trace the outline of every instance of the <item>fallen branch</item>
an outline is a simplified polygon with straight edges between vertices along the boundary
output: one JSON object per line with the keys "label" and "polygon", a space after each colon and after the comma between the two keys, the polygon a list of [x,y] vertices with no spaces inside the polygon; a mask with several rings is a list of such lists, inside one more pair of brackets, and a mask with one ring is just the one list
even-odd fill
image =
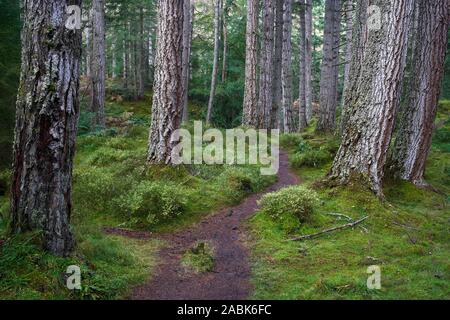
{"label": "fallen branch", "polygon": [[336,213],[326,213],[326,215],[337,217],[345,218],[346,219],[350,221],[354,221],[352,220],[354,219],[344,214]]}
{"label": "fallen branch", "polygon": [[392,221],[392,225],[393,223],[394,225],[409,229],[420,231],[421,230],[415,227],[403,224],[400,223],[396,221]]}
{"label": "fallen branch", "polygon": [[369,216],[366,216],[366,217],[348,224],[321,231],[313,234],[307,235],[302,236],[291,239],[291,241],[301,241],[309,239],[311,239],[320,235],[337,231],[344,229],[353,227],[359,224],[360,224],[369,218]]}
{"label": "fallen branch", "polygon": [[[327,215],[336,217],[340,218],[344,218],[349,221],[352,222],[355,220],[349,216],[345,215],[346,214],[334,213],[326,213]],[[363,226],[358,226],[366,233],[368,233],[368,230]]]}

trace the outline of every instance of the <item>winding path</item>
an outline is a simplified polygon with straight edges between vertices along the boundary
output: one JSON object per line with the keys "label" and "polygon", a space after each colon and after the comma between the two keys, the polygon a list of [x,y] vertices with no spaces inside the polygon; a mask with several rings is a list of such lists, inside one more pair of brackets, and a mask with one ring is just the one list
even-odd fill
{"label": "winding path", "polygon": [[[224,209],[213,215],[209,216],[191,228],[172,234],[159,235],[160,239],[165,240],[168,244],[160,253],[161,263],[156,269],[156,273],[149,282],[139,287],[135,288],[130,298],[138,300],[240,300],[248,298],[252,289],[250,282],[251,270],[249,259],[249,253],[242,240],[243,232],[242,222],[249,217],[258,209],[257,200],[266,193],[275,191],[287,186],[299,183],[299,179],[289,170],[288,157],[285,152],[280,152],[280,169],[278,175],[278,182],[273,185],[263,192],[249,196],[238,206]],[[195,242],[200,240],[209,241],[215,246],[215,266],[213,272],[200,274],[186,273],[180,262],[182,256]]]}

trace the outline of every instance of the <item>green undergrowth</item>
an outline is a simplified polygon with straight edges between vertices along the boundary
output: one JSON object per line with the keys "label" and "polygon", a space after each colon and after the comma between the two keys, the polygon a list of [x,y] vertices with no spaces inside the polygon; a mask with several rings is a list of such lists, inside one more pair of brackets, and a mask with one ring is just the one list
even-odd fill
{"label": "green undergrowth", "polygon": [[181,165],[176,167],[166,166],[149,166],[146,162],[148,126],[134,125],[126,134],[114,137],[100,136],[82,136],[79,140],[77,160],[74,171],[74,201],[78,218],[96,215],[112,217],[122,221],[118,227],[135,228],[153,231],[168,231],[196,221],[205,214],[221,207],[236,204],[249,194],[260,190],[274,182],[274,177],[261,176],[258,166],[245,165],[241,166],[217,165]]}
{"label": "green undergrowth", "polygon": [[214,247],[208,242],[204,242],[200,241],[196,243],[184,253],[181,260],[181,264],[183,265],[187,272],[204,273],[213,271],[215,262],[214,257]]}
{"label": "green undergrowth", "polygon": [[[40,234],[29,234],[11,238],[7,236],[8,214],[7,184],[10,174],[4,171],[0,175],[0,201],[0,299],[114,299],[126,296],[130,288],[151,276],[152,267],[158,263],[157,251],[162,244],[155,240],[135,240],[106,235],[102,229],[107,226],[155,232],[173,231],[199,221],[204,215],[226,206],[238,203],[250,193],[258,191],[275,182],[275,178],[260,176],[259,166],[249,165],[237,166],[217,165],[148,166],[146,160],[151,98],[148,93],[144,101],[129,102],[110,99],[107,103],[107,130],[99,131],[90,127],[89,113],[82,115],[73,175],[73,204],[72,223],[77,242],[77,249],[70,258],[57,258],[43,252],[39,242]],[[64,275],[69,265],[79,265],[82,271],[82,290],[73,292],[66,289],[64,283]]]}
{"label": "green undergrowth", "polygon": [[[94,221],[93,225],[85,226],[76,225],[77,248],[71,257],[65,258],[56,257],[41,250],[40,237],[39,233],[31,233],[9,238],[2,245],[0,249],[0,300],[7,299],[19,300],[26,299],[85,299],[89,300],[104,299],[116,299],[126,296],[130,288],[146,280],[153,267],[156,265],[155,256],[160,245],[158,241],[146,241],[107,236],[100,231],[100,227]],[[81,271],[81,290],[68,290],[66,286],[68,267],[73,265],[79,267]]]}
{"label": "green undergrowth", "polygon": [[[448,108],[441,105],[437,122],[441,124],[436,131],[427,169],[426,180],[441,192],[420,189],[408,183],[387,181],[384,188],[386,201],[382,202],[363,186],[357,184],[339,188],[318,187],[317,181],[323,179],[331,165],[332,157],[319,163],[306,161],[300,164],[291,160],[301,156],[312,160],[311,150],[327,150],[334,155],[336,142],[331,138],[315,136],[309,132],[301,135],[297,134],[282,137],[281,143],[289,152],[292,166],[300,177],[304,186],[317,193],[319,201],[309,219],[303,221],[293,220],[289,228],[263,210],[250,220],[251,235],[248,243],[252,248],[253,272],[252,281],[255,287],[252,298],[259,299],[450,299],[450,237],[448,232],[450,219],[449,200],[450,189],[449,150],[445,147],[449,144]],[[311,240],[291,241],[294,236],[311,234],[332,227],[347,224],[351,220],[341,215],[346,215],[354,221],[369,215],[368,220],[356,227],[322,235]],[[367,269],[369,265],[378,265],[381,269],[381,290],[369,290],[366,283],[369,276]],[[286,206],[281,200],[279,206]]]}

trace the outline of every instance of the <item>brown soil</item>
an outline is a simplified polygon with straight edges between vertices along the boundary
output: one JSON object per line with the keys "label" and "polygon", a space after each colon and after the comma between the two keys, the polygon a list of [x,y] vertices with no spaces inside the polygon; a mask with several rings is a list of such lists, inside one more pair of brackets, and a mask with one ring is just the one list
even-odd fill
{"label": "brown soil", "polygon": [[[245,231],[242,223],[258,209],[257,200],[266,193],[275,191],[287,186],[300,183],[298,179],[289,169],[287,153],[281,152],[280,157],[280,169],[278,175],[278,181],[264,192],[250,196],[242,203],[236,207],[223,209],[215,214],[207,217],[195,226],[177,233],[158,235],[159,239],[165,240],[168,244],[160,253],[161,264],[157,268],[156,273],[149,282],[139,287],[135,288],[130,298],[140,300],[241,300],[248,298],[251,292],[249,253],[242,240]],[[182,256],[196,241],[207,241],[215,246],[215,266],[212,272],[199,274],[187,272],[180,262]],[[140,233],[135,233],[131,231],[108,229],[109,233],[140,238],[148,238],[152,234]]]}

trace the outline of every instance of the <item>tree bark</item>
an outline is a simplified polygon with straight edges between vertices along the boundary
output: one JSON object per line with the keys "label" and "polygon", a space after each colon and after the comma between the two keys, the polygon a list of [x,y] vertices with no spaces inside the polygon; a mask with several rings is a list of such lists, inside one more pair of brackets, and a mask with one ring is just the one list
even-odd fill
{"label": "tree bark", "polygon": [[342,111],[339,131],[340,131],[341,136],[345,126],[346,110],[345,97],[347,93],[349,87],[350,77],[350,65],[352,56],[353,46],[353,19],[354,13],[353,0],[347,0],[346,13],[345,11],[346,21],[346,41],[345,58],[344,81],[342,101]]}
{"label": "tree bark", "polygon": [[306,118],[308,124],[311,119],[313,114],[312,105],[312,22],[312,0],[306,0],[305,7],[305,90],[306,112]]}
{"label": "tree bark", "polygon": [[94,115],[92,122],[94,128],[100,129],[104,129],[106,125],[105,122],[105,113],[104,109],[105,105],[105,82],[106,70],[105,33],[104,0],[92,0],[92,56],[90,60],[91,64],[91,85],[90,110]]}
{"label": "tree bark", "polygon": [[129,41],[128,22],[126,22],[124,26],[124,32],[123,51],[123,59],[124,63],[123,68],[123,74],[124,86],[126,90],[129,86],[129,80],[130,68]]}
{"label": "tree bark", "polygon": [[227,23],[228,7],[226,0],[223,0],[224,3],[222,3],[223,7],[222,14],[222,20],[223,42],[223,47],[222,68],[222,74],[221,81],[223,84],[226,80],[227,75],[227,71],[228,57],[227,59],[228,51],[228,27]]}
{"label": "tree bark", "polygon": [[397,177],[411,182],[420,186],[427,186],[424,177],[426,162],[431,146],[432,137],[444,70],[444,65],[447,46],[450,17],[449,5],[444,1],[417,0],[419,13],[418,31],[416,38],[412,67],[412,79],[408,101],[400,119],[400,126],[393,150],[391,168]]}
{"label": "tree bark", "polygon": [[144,11],[143,7],[139,7],[139,44],[137,45],[138,53],[138,64],[137,68],[138,78],[138,99],[144,99],[145,89],[145,52],[144,21]]}
{"label": "tree bark", "polygon": [[246,51],[245,74],[245,89],[243,103],[243,125],[254,126],[258,126],[257,107],[258,98],[257,95],[257,40],[258,16],[258,0],[247,0],[247,17],[246,40]]}
{"label": "tree bark", "polygon": [[281,120],[279,115],[282,108],[281,102],[282,98],[282,86],[281,82],[282,68],[282,57],[283,35],[283,1],[277,0],[275,8],[275,27],[274,50],[274,57],[273,80],[273,105],[271,115],[271,128],[279,128],[282,126],[280,124]]}
{"label": "tree bark", "polygon": [[306,29],[306,16],[305,2],[301,1],[300,15],[299,22],[299,56],[299,94],[299,131],[304,130],[307,126],[306,101]]}
{"label": "tree bark", "polygon": [[188,113],[188,95],[190,72],[190,61],[191,51],[192,33],[193,21],[194,5],[190,3],[190,0],[185,0],[184,5],[184,13],[183,36],[183,60],[182,65],[183,87],[183,122],[187,122],[189,118]]}
{"label": "tree bark", "polygon": [[259,94],[258,106],[259,114],[259,127],[267,129],[271,128],[271,115],[273,103],[273,91],[272,93],[273,85],[272,81],[273,79],[273,61],[274,29],[274,4],[272,0],[263,0],[263,37],[261,47],[261,52]]}
{"label": "tree bark", "polygon": [[138,35],[138,23],[134,21],[132,28],[133,39],[132,42],[132,57],[133,61],[132,65],[133,75],[133,96],[134,100],[138,100],[139,98],[138,93],[139,95],[139,76],[140,72],[139,68],[140,64],[139,65],[138,48],[138,40],[136,36],[137,33]]}
{"label": "tree bark", "polygon": [[336,110],[338,99],[338,74],[339,70],[338,66],[339,56],[340,28],[341,12],[340,14],[341,4],[341,0],[327,0],[325,10],[325,25],[324,34],[323,57],[321,69],[320,94],[320,103],[318,124],[316,129],[320,132],[332,132],[335,130]]}
{"label": "tree bark", "polygon": [[154,89],[152,111],[152,117],[149,142],[148,159],[149,163],[161,163],[170,164],[172,159],[171,156],[172,151],[177,142],[171,140],[172,134],[180,127],[182,115],[183,84],[182,71],[182,60],[183,46],[182,39],[184,14],[183,10],[184,6],[184,0],[159,0],[158,9],[158,23],[157,42],[155,66]]}
{"label": "tree bark", "polygon": [[406,0],[391,1],[387,0],[378,0],[377,4],[386,18],[380,25],[380,30],[370,28],[367,16],[368,0],[364,0],[358,3],[357,15],[359,22],[354,25],[355,44],[351,62],[350,83],[345,100],[348,111],[341,146],[335,159],[330,176],[339,183],[344,184],[359,177],[366,181],[373,191],[382,197],[382,182],[387,152],[391,139],[395,113],[399,100],[399,92],[404,71],[407,50],[408,28],[412,10],[412,1]]}
{"label": "tree bark", "polygon": [[[81,57],[81,43],[82,32],[78,30],[70,30],[64,26],[67,18],[66,7],[69,1],[61,0],[29,0],[23,3],[22,57],[21,78],[17,99],[12,189],[11,190],[11,226],[14,233],[36,230],[43,230],[43,248],[59,256],[67,256],[74,247],[75,241],[70,229],[72,169],[79,113],[79,65]],[[81,6],[81,1],[70,1],[70,3]]]}
{"label": "tree bark", "polygon": [[111,75],[112,79],[115,79],[117,76],[117,71],[116,73],[117,65],[117,54],[116,56],[117,51],[116,40],[113,35],[112,40],[111,49],[112,53],[111,62]]}
{"label": "tree bark", "polygon": [[346,27],[346,41],[345,56],[344,79],[344,95],[348,86],[350,69],[350,62],[352,54],[353,29],[353,12],[354,14],[353,5],[353,0],[347,0],[345,13]]}
{"label": "tree bark", "polygon": [[220,24],[221,8],[221,4],[222,0],[215,0],[215,7],[214,30],[214,50],[213,67],[211,81],[211,86],[208,107],[206,121],[208,125],[211,121],[212,113],[217,81],[218,71],[219,54],[220,38]]}
{"label": "tree bark", "polygon": [[92,31],[91,26],[90,24],[92,19],[91,18],[91,11],[90,9],[87,18],[88,16],[88,21],[84,30],[84,32],[86,43],[86,49],[84,55],[86,59],[85,61],[85,65],[86,73],[85,75],[89,80],[91,76],[91,62],[90,62],[92,54],[91,52],[92,50],[92,45],[91,36],[92,38],[91,29]]}
{"label": "tree bark", "polygon": [[283,0],[283,24],[282,67],[282,103],[283,125],[283,132],[288,133],[293,132],[293,127],[292,104],[293,104],[292,97],[292,71],[291,67],[292,61],[292,44],[291,40],[292,28],[292,0]]}

